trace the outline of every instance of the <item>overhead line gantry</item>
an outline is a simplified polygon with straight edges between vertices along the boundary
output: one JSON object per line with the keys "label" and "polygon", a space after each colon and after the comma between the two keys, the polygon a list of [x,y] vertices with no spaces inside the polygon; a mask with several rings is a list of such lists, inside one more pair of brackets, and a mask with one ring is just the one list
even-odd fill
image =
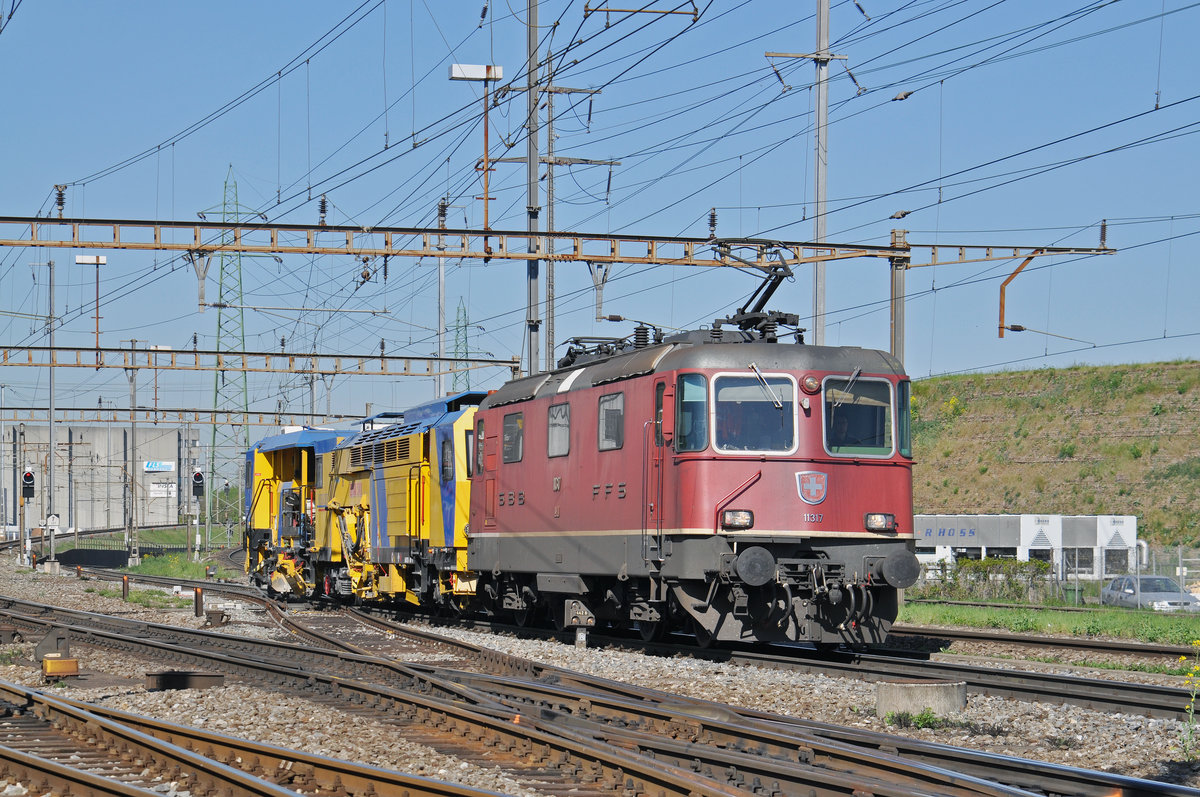
{"label": "overhead line gantry", "polygon": [[[536,232],[458,229],[289,224],[266,222],[170,221],[0,216],[0,247],[29,247],[186,252],[195,263],[219,251],[252,254],[323,254],[362,257],[443,257],[483,260],[547,260],[593,264],[625,264],[659,266],[723,267],[760,270],[783,257],[790,267],[865,257],[888,259],[891,272],[891,350],[903,360],[904,342],[904,274],[910,268],[1018,259],[1024,261],[1013,276],[1038,256],[1114,254],[1114,249],[1070,247],[920,244],[908,243],[905,230],[893,230],[890,245],[878,246],[757,239],[699,238],[599,234],[559,231]],[[913,250],[929,250],[929,262],[913,263]],[[197,264],[202,296],[204,275]]]}

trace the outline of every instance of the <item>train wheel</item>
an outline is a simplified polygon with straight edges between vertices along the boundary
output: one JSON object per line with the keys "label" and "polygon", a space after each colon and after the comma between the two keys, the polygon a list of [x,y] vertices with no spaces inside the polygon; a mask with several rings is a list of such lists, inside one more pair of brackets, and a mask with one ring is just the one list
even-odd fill
{"label": "train wheel", "polygon": [[640,639],[644,642],[653,642],[660,641],[667,636],[668,626],[666,620],[652,621],[639,620],[634,623]]}
{"label": "train wheel", "polygon": [[513,623],[519,627],[524,628],[528,626],[532,611],[529,607],[526,608],[513,610]]}

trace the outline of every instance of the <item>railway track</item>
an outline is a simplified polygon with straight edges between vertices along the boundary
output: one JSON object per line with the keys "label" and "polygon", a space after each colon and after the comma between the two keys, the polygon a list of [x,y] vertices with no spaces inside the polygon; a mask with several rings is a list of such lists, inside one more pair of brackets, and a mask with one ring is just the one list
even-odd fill
{"label": "railway track", "polygon": [[[4,599],[0,603],[9,622],[33,634],[54,629],[68,633],[75,642],[152,658],[168,664],[228,673],[242,680],[295,695],[300,694],[395,725],[398,734],[458,757],[467,756],[501,769],[532,789],[549,794],[566,791],[584,797],[625,793],[665,795],[747,795],[718,771],[713,777],[660,762],[570,733],[559,733],[552,724],[529,716],[518,723],[506,708],[486,696],[444,679],[406,675],[403,665],[386,661],[365,662],[353,654],[344,655],[338,667],[336,657],[308,646],[274,644],[282,653],[273,656],[269,643],[68,611]],[[354,675],[368,671],[388,674],[391,686],[355,679]],[[815,793],[823,795],[848,795],[854,791],[834,785]],[[881,792],[906,797],[913,792],[901,789]],[[322,665],[339,673],[321,673]],[[112,629],[124,625],[123,634]]]}
{"label": "railway track", "polygon": [[[897,652],[891,654],[820,652],[802,646],[761,648],[741,647],[705,649],[667,643],[652,645],[607,637],[595,637],[607,645],[631,647],[661,655],[688,655],[699,658],[859,678],[869,682],[900,678],[911,678],[963,682],[971,693],[1054,703],[1066,703],[1105,712],[1114,712],[1185,721],[1190,694],[1185,689],[1151,684],[1132,684],[1085,677],[930,660],[920,654]],[[962,639],[991,640],[1027,644],[1052,638],[961,632]],[[214,585],[216,589],[270,605],[251,587],[239,585]],[[1194,652],[1189,648],[1139,646],[1148,652],[1184,655]],[[1127,651],[1118,643],[1076,643],[1075,648]],[[301,634],[301,628],[276,607],[280,619]],[[338,647],[337,639],[312,638],[325,647]],[[308,616],[315,631],[320,613]],[[164,579],[148,581],[168,585],[181,582]],[[366,612],[358,612],[360,624],[367,622]],[[513,666],[499,657],[492,662]],[[529,629],[509,629],[528,633]],[[545,636],[559,636],[548,631]]]}
{"label": "railway track", "polygon": [[[538,680],[522,682],[480,674],[462,674],[454,677],[496,698],[514,710],[549,714],[568,724],[573,723],[613,744],[633,745],[659,758],[679,754],[673,745],[660,741],[664,738],[756,751],[766,759],[765,767],[781,779],[797,752],[807,764],[834,771],[851,771],[865,754],[893,757],[891,776],[904,783],[914,777],[914,766],[930,768],[946,777],[934,790],[948,795],[961,788],[977,788],[972,779],[1040,793],[1091,795],[1124,794],[1197,794],[1193,790],[1054,764],[1024,760],[799,719],[730,707],[706,701],[684,699],[655,690],[601,679],[547,665],[531,665]],[[467,656],[485,654],[478,646],[395,624],[355,611],[355,619],[419,645],[424,640],[438,646],[458,647]],[[629,718],[637,713],[641,718],[632,730]]]}
{"label": "railway track", "polygon": [[0,682],[0,768],[8,777],[26,785],[26,789],[34,793],[93,795],[160,795],[165,792],[178,793],[272,797],[294,797],[298,792],[172,743],[162,741],[131,726],[101,716],[76,703],[60,700],[14,684]]}
{"label": "railway track", "polygon": [[[1031,701],[1077,705],[1096,710],[1186,721],[1190,693],[1183,688],[1146,684],[1134,684],[1068,675],[931,660],[918,654],[900,652],[877,654],[816,651],[806,647],[773,646],[769,648],[737,647],[701,650],[693,646],[664,643],[649,645],[624,639],[595,637],[604,644],[630,647],[666,656],[685,655],[705,659],[858,678],[868,681],[902,678],[965,682],[968,692]],[[253,588],[241,585],[216,585],[216,589],[229,589],[231,593],[255,599]],[[1192,649],[1167,647],[1169,655],[1187,655]],[[330,648],[339,645],[335,638],[313,639]],[[178,580],[161,579],[158,584],[178,584]],[[367,614],[359,612],[360,622],[366,622]],[[1097,650],[1109,649],[1106,644],[1093,648]],[[528,629],[510,629],[527,634]],[[1020,642],[1031,644],[1028,636]],[[282,621],[291,625],[293,617]],[[558,635],[547,631],[548,638]]]}
{"label": "railway track", "polygon": [[[860,782],[862,789],[877,787],[871,780],[905,783],[904,767],[916,766],[968,776],[965,784],[955,779],[936,781],[938,793],[973,792],[981,787],[970,779],[1038,793],[1089,794],[1120,793],[1197,794],[1188,789],[1036,762],[1022,762],[1011,770],[1005,757],[752,712],[731,713],[726,707],[657,694],[623,684],[585,685],[578,674],[511,658],[486,649],[397,625],[362,612],[292,612],[283,615],[283,622],[323,651],[345,650],[364,662],[383,657],[409,662],[402,681],[393,682],[397,688],[415,689],[453,700],[468,700],[528,723],[541,717],[555,733],[567,728],[602,744],[630,749],[680,768],[694,765],[695,745],[713,746],[742,755],[750,748],[764,756],[763,761],[712,762],[707,771],[736,768],[742,776],[731,785],[763,789],[766,777],[774,776],[788,792],[813,788],[803,770],[807,767],[841,772],[840,778],[850,777],[839,755],[859,759],[867,752],[901,759]],[[998,671],[904,659],[846,655],[837,666],[849,675],[867,679],[906,675],[966,680],[972,691],[1079,704],[1157,716],[1178,717],[1187,697],[1182,690],[1166,690],[1147,702],[1147,687],[1005,670]],[[784,657],[742,651],[684,650],[689,655],[827,672],[833,664],[828,656],[806,661],[804,651],[789,650]],[[662,704],[667,714],[618,719],[618,710],[627,711],[627,704]],[[382,670],[376,662],[374,673],[356,669],[355,677],[379,681]],[[600,720],[597,704],[609,700],[619,701]],[[445,666],[469,672],[447,678]],[[260,656],[251,646],[240,655]]]}
{"label": "railway track", "polygon": [[1065,637],[1008,633],[988,630],[932,628],[895,625],[889,635],[902,639],[926,639],[936,642],[970,641],[1008,644],[1044,648],[1061,648],[1088,652],[1177,657],[1194,655],[1195,650],[1189,646],[1142,643],[1118,640],[1106,640],[1081,637]]}
{"label": "railway track", "polygon": [[[156,658],[227,671],[259,683],[269,683],[271,672],[283,689],[310,693],[356,711],[388,715],[405,736],[462,754],[483,755],[532,787],[553,791],[571,783],[575,792],[603,794],[624,788],[666,794],[709,794],[774,793],[907,795],[933,793],[961,796],[1036,793],[1022,787],[949,770],[884,750],[769,725],[784,719],[762,719],[752,726],[710,704],[618,694],[622,685],[608,685],[605,692],[579,682],[580,677],[550,668],[536,668],[545,682],[503,674],[445,672],[392,662],[372,662],[376,672],[391,672],[413,680],[402,688],[319,674],[318,660],[335,661],[323,652],[302,655],[303,669],[264,659],[266,646],[233,637],[220,654],[211,650],[219,635],[67,612],[61,613],[33,604],[17,606],[3,602],[11,622],[28,627],[63,627],[81,642],[126,650],[151,651]],[[1092,792],[1077,788],[1076,794],[1098,794],[1113,790],[1111,781],[1097,787],[1093,776]],[[1170,787],[1142,786],[1139,793],[1171,794]],[[119,624],[137,638],[119,637],[110,629]],[[342,656],[350,666],[364,657],[356,653]],[[286,646],[289,656],[314,647]],[[535,665],[518,664],[505,669],[521,671]]]}

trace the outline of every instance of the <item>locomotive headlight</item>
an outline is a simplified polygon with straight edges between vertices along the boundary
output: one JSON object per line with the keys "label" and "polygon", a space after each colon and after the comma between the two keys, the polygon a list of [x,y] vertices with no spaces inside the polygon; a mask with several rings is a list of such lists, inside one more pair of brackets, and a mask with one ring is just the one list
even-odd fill
{"label": "locomotive headlight", "polygon": [[895,515],[890,513],[867,513],[865,516],[865,528],[869,531],[894,531],[896,528]]}
{"label": "locomotive headlight", "polygon": [[820,388],[820,381],[815,376],[809,375],[804,377],[801,383],[801,387],[804,392],[811,394],[816,394]]}
{"label": "locomotive headlight", "polygon": [[747,529],[752,528],[754,519],[752,511],[746,510],[725,510],[722,515],[722,527],[728,529]]}

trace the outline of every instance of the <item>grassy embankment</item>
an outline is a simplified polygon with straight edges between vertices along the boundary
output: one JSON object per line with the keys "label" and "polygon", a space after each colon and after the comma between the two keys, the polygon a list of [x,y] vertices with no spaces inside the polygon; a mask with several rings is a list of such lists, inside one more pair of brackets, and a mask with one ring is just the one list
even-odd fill
{"label": "grassy embankment", "polygon": [[1200,362],[1182,362],[1069,368],[938,377],[914,382],[912,399],[914,442],[914,503],[917,514],[965,514],[1042,513],[1072,515],[1113,514],[1138,516],[1139,536],[1155,546],[1200,546],[1200,377]]}

